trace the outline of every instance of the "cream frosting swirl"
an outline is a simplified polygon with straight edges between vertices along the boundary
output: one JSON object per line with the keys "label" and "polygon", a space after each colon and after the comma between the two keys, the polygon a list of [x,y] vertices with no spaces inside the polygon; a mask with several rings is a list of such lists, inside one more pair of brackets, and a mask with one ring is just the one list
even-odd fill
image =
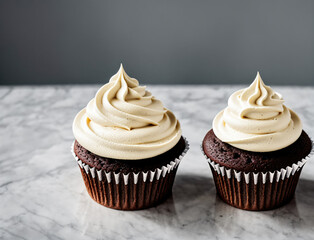
{"label": "cream frosting swirl", "polygon": [[240,149],[257,152],[268,152],[278,150],[287,147],[298,139],[302,131],[302,124],[300,118],[290,109],[283,104],[284,101],[281,95],[273,91],[270,87],[265,85],[258,72],[255,80],[248,88],[240,90],[232,94],[228,101],[228,107],[216,115],[213,122],[213,129],[215,134],[220,140]]}
{"label": "cream frosting swirl", "polygon": [[99,89],[95,97],[88,103],[87,107],[80,111],[75,118],[73,124],[73,132],[76,139],[82,146],[97,155],[110,158],[129,160],[138,160],[153,157],[163,153],[169,150],[176,145],[181,136],[181,130],[180,125],[174,114],[163,106],[162,102],[158,100],[147,90],[145,86],[139,86],[139,82],[135,79],[128,76],[121,65],[118,73],[111,77],[110,81]]}

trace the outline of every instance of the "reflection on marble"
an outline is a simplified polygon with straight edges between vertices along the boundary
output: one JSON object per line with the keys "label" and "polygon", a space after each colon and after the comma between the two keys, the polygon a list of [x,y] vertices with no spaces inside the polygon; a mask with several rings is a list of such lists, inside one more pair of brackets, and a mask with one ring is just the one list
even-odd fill
{"label": "reflection on marble", "polygon": [[[244,239],[314,239],[314,177],[313,173],[314,163],[313,156],[304,167],[295,198],[287,205],[276,210],[261,212],[249,212],[230,207],[217,198],[209,167],[202,156],[199,147],[201,141],[207,130],[211,129],[211,122],[216,113],[226,105],[228,96],[240,86],[150,86],[149,89],[169,108],[173,110],[181,122],[184,134],[191,144],[191,148],[180,165],[174,187],[173,196],[164,203],[154,208],[131,212],[119,211],[105,208],[90,199],[83,184],[78,167],[72,157],[69,149],[73,139],[71,128],[72,121],[76,113],[92,98],[99,86],[53,86],[49,87],[0,87],[0,198],[2,207],[0,209],[0,239],[193,239],[229,239],[233,238]],[[304,129],[314,138],[314,88],[286,87],[273,87],[286,98],[286,104],[297,112],[303,121]]]}

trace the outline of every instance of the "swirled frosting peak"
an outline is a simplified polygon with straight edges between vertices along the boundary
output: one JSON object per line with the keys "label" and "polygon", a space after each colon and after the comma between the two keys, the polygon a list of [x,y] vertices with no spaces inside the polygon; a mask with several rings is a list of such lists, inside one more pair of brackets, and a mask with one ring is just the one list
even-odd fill
{"label": "swirled frosting peak", "polygon": [[228,107],[217,114],[213,122],[213,129],[215,134],[220,140],[240,149],[257,152],[268,152],[278,150],[288,146],[297,140],[301,134],[302,130],[302,125],[298,116],[290,109],[283,104],[284,101],[280,94],[273,91],[270,87],[265,85],[258,72],[255,80],[248,88],[240,90],[232,94],[228,101]]}
{"label": "swirled frosting peak", "polygon": [[153,157],[163,153],[174,147],[181,137],[181,130],[180,125],[173,113],[164,107],[161,101],[157,100],[144,86],[139,86],[139,82],[135,79],[128,76],[121,65],[118,73],[111,77],[110,81],[99,89],[95,97],[88,103],[87,107],[80,111],[75,118],[73,124],[73,132],[76,139],[82,146],[97,155],[109,158],[132,160],[143,159]]}

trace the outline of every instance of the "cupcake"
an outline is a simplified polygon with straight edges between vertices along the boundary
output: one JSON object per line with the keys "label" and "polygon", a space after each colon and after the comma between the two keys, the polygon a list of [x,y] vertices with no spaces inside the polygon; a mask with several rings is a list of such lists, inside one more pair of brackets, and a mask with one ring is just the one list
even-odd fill
{"label": "cupcake", "polygon": [[93,99],[76,116],[73,123],[73,131],[75,138],[72,149],[73,154],[78,164],[88,193],[96,202],[110,208],[126,210],[133,210],[146,208],[154,206],[166,199],[172,193],[172,187],[178,166],[183,156],[188,151],[188,144],[182,136],[180,125],[174,114],[163,106],[162,102],[156,99],[144,86],[140,86],[137,80],[128,76],[121,65],[118,73],[113,76],[108,83],[100,88]]}
{"label": "cupcake", "polygon": [[206,135],[203,140],[202,149],[211,169],[219,197],[227,203],[235,207],[248,210],[266,210],[276,208],[285,204],[293,198],[301,171],[312,148],[312,141],[302,128],[302,123],[297,114],[283,104],[284,100],[280,95],[264,84],[258,72],[255,80],[249,87],[235,92],[230,97],[228,101],[228,107],[217,114],[213,121],[213,127]]}

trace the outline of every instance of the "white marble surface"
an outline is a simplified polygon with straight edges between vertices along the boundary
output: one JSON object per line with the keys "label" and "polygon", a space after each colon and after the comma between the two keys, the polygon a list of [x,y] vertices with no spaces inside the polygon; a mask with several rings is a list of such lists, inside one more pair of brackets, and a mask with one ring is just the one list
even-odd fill
{"label": "white marble surface", "polygon": [[[167,107],[173,110],[181,122],[184,134],[191,144],[191,148],[179,167],[174,186],[172,198],[157,207],[146,210],[127,212],[108,209],[91,200],[86,191],[78,168],[70,152],[70,146],[73,140],[71,125],[75,114],[92,98],[99,86],[46,86],[44,87],[0,87],[0,232],[0,239],[180,239],[314,239],[314,161],[313,156],[305,166],[298,186],[295,198],[288,205],[276,210],[261,212],[249,212],[230,207],[217,198],[210,170],[200,151],[199,146],[206,131],[211,128],[211,122],[215,114],[226,105],[228,96],[240,86],[149,86],[153,94],[162,100]],[[303,121],[304,128],[310,136],[314,137],[314,88],[284,87],[274,87],[286,98],[286,104],[297,112]]]}

